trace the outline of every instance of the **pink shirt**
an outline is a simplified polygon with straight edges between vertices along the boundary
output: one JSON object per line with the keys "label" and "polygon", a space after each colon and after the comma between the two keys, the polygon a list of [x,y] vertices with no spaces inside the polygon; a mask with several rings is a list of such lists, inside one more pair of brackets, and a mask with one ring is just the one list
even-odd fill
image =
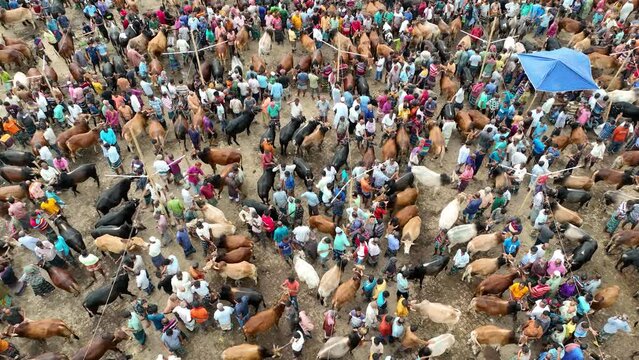
{"label": "pink shirt", "polygon": [[589,119],[591,115],[591,112],[586,108],[582,108],[577,119],[578,123],[583,126]]}
{"label": "pink shirt", "polygon": [[59,160],[56,158],[53,159],[53,164],[56,169],[60,171],[69,171],[68,164],[68,160],[65,158],[61,157]]}

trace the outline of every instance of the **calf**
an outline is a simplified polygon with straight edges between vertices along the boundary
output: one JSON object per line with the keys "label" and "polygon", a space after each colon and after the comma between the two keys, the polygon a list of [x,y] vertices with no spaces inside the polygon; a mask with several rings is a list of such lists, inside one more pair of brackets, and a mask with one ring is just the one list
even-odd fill
{"label": "calf", "polygon": [[407,269],[407,274],[406,278],[409,280],[419,280],[421,290],[423,282],[425,276],[431,276],[436,277],[444,269],[445,269],[450,259],[450,257],[446,255],[437,255],[432,258],[427,262]]}
{"label": "calf", "polygon": [[77,350],[74,354],[71,360],[100,360],[107,351],[111,350],[123,355],[123,352],[118,347],[119,343],[124,340],[128,340],[129,336],[122,330],[117,330],[112,334],[108,333],[93,337],[89,344]]}
{"label": "calf", "polygon": [[134,237],[130,239],[125,239],[118,237],[110,235],[102,235],[95,240],[96,248],[103,252],[107,251],[112,254],[121,254],[126,251],[130,251],[134,250],[138,247],[146,249],[149,245],[143,239],[138,237]]}
{"label": "calf", "polygon": [[418,304],[416,300],[411,300],[410,305],[411,310],[418,312],[424,319],[429,319],[436,323],[447,324],[449,332],[452,326],[459,322],[461,315],[461,311],[449,305],[431,302],[427,300],[424,300]]}
{"label": "calf", "polygon": [[112,283],[103,286],[92,291],[86,296],[82,306],[88,313],[90,317],[102,314],[98,312],[100,306],[110,304],[118,298],[122,298],[122,294],[126,294],[132,297],[136,296],[128,291],[128,285],[129,279],[126,272],[123,272],[118,275]]}
{"label": "calf", "polygon": [[325,273],[320,280],[316,296],[320,301],[321,304],[324,305],[324,303],[331,293],[336,290],[341,282],[341,277],[348,262],[346,259],[342,259]]}
{"label": "calf", "polygon": [[418,209],[416,205],[409,205],[399,211],[395,214],[394,218],[396,218],[400,228],[403,228],[408,222],[408,221],[414,217],[419,215],[419,213]]}
{"label": "calf", "polygon": [[482,345],[495,346],[498,352],[501,346],[512,344],[516,344],[518,341],[515,331],[498,327],[493,325],[484,325],[486,326],[481,326],[471,331],[469,341],[467,342],[471,343],[473,353],[476,356],[481,350]]}
{"label": "calf", "polygon": [[275,325],[277,325],[283,313],[288,296],[288,294],[284,294],[276,305],[271,308],[257,313],[248,319],[242,328],[245,340],[248,340],[248,336],[253,336],[259,333],[265,332]]}
{"label": "calf", "polygon": [[591,178],[595,183],[600,181],[604,181],[609,184],[616,185],[616,191],[627,185],[637,184],[637,176],[632,176],[632,170],[630,169],[623,171],[616,170],[610,169],[601,169],[594,172]]}
{"label": "calf", "polygon": [[468,252],[471,257],[475,254],[482,251],[487,251],[503,243],[506,237],[507,233],[499,231],[489,234],[478,235],[474,238],[468,243],[467,248]]}
{"label": "calf", "polygon": [[473,310],[479,312],[483,312],[489,315],[496,316],[513,315],[513,320],[516,320],[517,312],[522,310],[521,305],[516,301],[503,300],[497,296],[487,295],[475,297],[471,300],[468,310]]}
{"label": "calf", "polygon": [[503,254],[496,258],[489,258],[479,259],[472,262],[466,267],[464,272],[462,276],[462,282],[465,278],[469,283],[473,275],[479,275],[486,276],[490,275],[494,273],[502,266],[508,263],[512,264],[513,260],[513,256]]}
{"label": "calf", "polygon": [[639,150],[633,151],[627,151],[623,153],[616,158],[613,163],[612,168],[616,169],[620,169],[624,166],[629,166],[633,167],[639,165]]}
{"label": "calf", "polygon": [[215,245],[218,248],[223,248],[230,251],[239,248],[243,247],[247,247],[251,248],[255,245],[249,238],[243,235],[223,235],[216,240]]}
{"label": "calf", "polygon": [[336,233],[335,231],[336,227],[334,223],[327,217],[323,215],[315,215],[309,217],[309,227],[312,229],[316,229],[322,233],[329,234],[334,237]]}
{"label": "calf", "polygon": [[225,262],[231,264],[239,263],[250,260],[253,254],[252,248],[248,247],[241,247],[229,251],[216,249],[211,255],[215,262]]}
{"label": "calf", "polygon": [[577,203],[580,205],[576,208],[578,210],[585,205],[592,199],[592,195],[589,191],[577,189],[570,189],[562,186],[558,189],[553,194],[560,204],[569,203]]}
{"label": "calf", "polygon": [[577,212],[571,210],[564,207],[555,201],[550,201],[550,207],[554,216],[554,220],[562,224],[569,223],[579,227],[581,227],[583,223],[583,219],[579,215]]}
{"label": "calf", "polygon": [[568,188],[577,189],[590,190],[594,184],[595,180],[593,178],[589,178],[585,176],[580,176],[568,175],[570,176],[559,177],[554,180],[554,184],[562,185]]}
{"label": "calf", "polygon": [[308,154],[311,148],[316,147],[320,151],[325,135],[329,129],[327,126],[322,125],[316,128],[314,132],[305,137],[301,144],[298,147],[297,154],[302,157],[305,152]]}
{"label": "calf", "polygon": [[352,278],[345,282],[340,285],[336,290],[332,300],[332,307],[339,311],[342,307],[344,305],[355,299],[356,294],[359,289],[361,284],[361,280],[363,273],[361,270],[357,269],[354,274]]}
{"label": "calf", "polygon": [[57,319],[45,319],[41,320],[34,320],[21,323],[10,328],[10,332],[6,334],[12,337],[19,337],[43,341],[51,337],[59,336],[60,337],[69,338],[73,337],[74,339],[79,340],[79,338],[69,326],[64,321]]}
{"label": "calf", "polygon": [[501,296],[512,284],[515,279],[522,276],[522,272],[518,269],[512,269],[506,274],[494,274],[489,276],[480,283],[477,287],[475,291],[475,296],[488,295],[494,295]]}
{"label": "calf", "polygon": [[263,347],[265,346],[244,343],[239,345],[233,346],[226,349],[222,352],[222,360],[259,360],[278,357],[280,356],[280,348],[273,346],[273,350]]}
{"label": "calf", "polygon": [[245,261],[235,264],[228,264],[224,262],[220,262],[218,263],[212,260],[207,263],[203,269],[206,270],[212,269],[219,273],[224,280],[225,283],[228,277],[236,281],[246,278],[252,278],[257,286],[258,277],[257,279],[257,270],[256,266],[250,263]]}
{"label": "calf", "polygon": [[421,218],[419,216],[415,216],[409,220],[402,230],[402,234],[401,241],[404,245],[404,253],[409,254],[412,246],[420,235],[421,228],[422,222]]}

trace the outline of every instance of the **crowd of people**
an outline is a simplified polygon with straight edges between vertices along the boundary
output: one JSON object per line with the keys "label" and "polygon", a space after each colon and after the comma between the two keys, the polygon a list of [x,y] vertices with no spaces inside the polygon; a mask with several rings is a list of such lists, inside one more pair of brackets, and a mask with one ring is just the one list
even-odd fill
{"label": "crowd of people", "polygon": [[[325,141],[364,152],[407,131],[410,141],[409,153],[367,163],[365,158],[338,168],[317,157],[322,170],[318,180],[298,178],[291,156],[278,156],[272,147],[264,146],[259,163],[263,170],[277,173],[267,210],[244,204],[240,206],[237,231],[247,231],[256,243],[256,258],[272,247],[289,275],[276,281],[288,297],[283,313],[294,359],[314,357],[304,348],[310,342],[344,335],[356,344],[370,340],[369,359],[395,359],[395,349],[412,351],[419,360],[436,355],[433,343],[412,347],[407,338],[410,310],[423,294],[411,284],[411,261],[399,254],[403,230],[390,192],[411,169],[431,164],[430,150],[438,145],[437,127],[446,152],[456,153],[452,186],[464,197],[457,224],[481,224],[480,231],[500,233],[499,250],[521,274],[508,288],[506,297],[544,330],[538,341],[521,340],[514,359],[577,360],[607,352],[607,340],[617,333],[632,333],[629,316],[619,311],[598,328],[591,320],[603,301],[596,292],[615,283],[594,270],[575,270],[573,255],[566,249],[555,212],[556,191],[550,184],[552,178],[605,166],[606,157],[637,148],[636,124],[621,113],[610,115],[610,99],[604,90],[550,94],[537,105],[529,104],[534,90],[512,49],[484,45],[492,20],[505,19],[510,31],[529,43],[539,37],[556,38],[563,29],[561,19],[577,19],[587,24],[588,35],[600,45],[611,44],[624,66],[617,74],[630,87],[637,72],[634,60],[622,62],[633,53],[636,25],[633,1],[575,1],[547,4],[537,1],[434,1],[411,4],[392,1],[381,3],[311,1],[274,4],[258,2],[164,4],[154,11],[139,11],[137,3],[101,1],[78,4],[84,16],[71,61],[84,72],[83,78],[32,87],[13,82],[7,67],[0,69],[0,77],[6,91],[0,111],[4,146],[32,146],[38,162],[37,177],[19,184],[25,195],[6,197],[6,239],[0,264],[0,276],[5,286],[2,319],[13,327],[29,320],[19,305],[28,284],[35,295],[45,297],[56,289],[42,274],[38,266],[85,270],[94,282],[124,270],[134,279],[139,293],[123,316],[123,327],[144,349],[150,332],[165,346],[150,352],[188,358],[187,349],[199,346],[190,340],[196,331],[241,329],[252,316],[247,295],[231,302],[220,299],[207,272],[220,242],[202,210],[208,205],[230,206],[222,196],[225,187],[230,204],[257,197],[246,190],[245,165],[236,164],[220,177],[204,171],[202,162],[189,163],[191,152],[173,153],[154,140],[152,164],[145,163],[146,152],[131,156],[123,152],[123,126],[141,112],[166,128],[186,118],[186,137],[195,152],[218,145],[231,119],[260,107],[262,124],[281,129],[289,123],[282,114],[316,120],[330,130]],[[60,176],[75,167],[57,141],[60,132],[84,122],[94,126],[104,159],[115,175],[132,174],[144,208],[151,207],[157,236],[149,237],[147,255],[124,254],[121,269],[111,271],[94,247],[76,254],[52,222],[70,208],[59,189]],[[239,38],[247,30],[252,41],[272,33],[276,48],[304,52],[304,35],[326,56],[337,33],[354,40],[371,33],[393,48],[391,56],[353,56],[352,63],[326,61],[306,69],[257,68],[247,62],[252,57],[240,51]],[[294,274],[295,250],[304,250],[324,271],[348,258],[366,270],[353,273],[361,285],[344,318],[335,308],[322,311],[323,319],[312,318],[318,304],[300,300],[300,274]],[[43,41],[55,48],[75,27],[72,15],[57,12],[47,1],[33,5],[45,24],[44,34],[32,43],[39,55],[50,55]],[[454,51],[418,42],[419,22],[454,24],[458,20],[467,38]],[[202,81],[202,66],[192,50],[226,43],[229,57],[244,60],[216,79]],[[460,275],[476,255],[463,245],[451,247],[448,227],[434,231],[433,256],[452,255],[448,278]],[[166,69],[155,72],[150,55],[141,55],[125,45],[133,33],[151,37],[159,31],[167,31]],[[609,234],[639,222],[639,208],[623,201],[604,226]],[[569,128],[594,129],[596,134],[565,151],[556,137]],[[357,93],[342,82],[347,75],[374,79],[373,93]],[[457,114],[474,110],[488,122],[479,129],[462,129]],[[322,236],[308,224],[310,216],[329,215],[335,236]],[[17,359],[20,351],[8,340],[0,340],[0,354]],[[439,79],[446,75],[461,85],[446,98]],[[28,263],[19,271],[15,253],[30,251]],[[121,76],[113,71],[122,55],[129,60]],[[502,177],[507,181],[487,188],[484,179]],[[166,300],[165,307],[154,303],[156,286]],[[241,147],[245,158],[258,155],[253,147]],[[5,10],[20,7],[17,1],[0,2]],[[205,112],[200,126],[193,119],[201,109]],[[522,216],[521,207],[530,201],[529,216]],[[459,149],[453,148],[453,137],[461,137]],[[204,60],[216,49],[199,52]],[[177,257],[173,239],[184,253]]]}

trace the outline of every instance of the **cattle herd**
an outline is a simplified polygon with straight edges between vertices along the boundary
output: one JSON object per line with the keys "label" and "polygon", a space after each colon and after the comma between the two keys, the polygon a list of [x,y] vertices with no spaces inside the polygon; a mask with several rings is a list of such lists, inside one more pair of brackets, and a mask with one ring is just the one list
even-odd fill
{"label": "cattle herd", "polygon": [[[626,268],[639,269],[639,173],[639,143],[636,51],[639,1],[547,1],[282,1],[166,1],[143,4],[132,0],[59,2],[0,0],[0,78],[4,87],[0,109],[0,214],[4,220],[0,245],[0,319],[7,324],[0,340],[0,358],[99,360],[103,358],[252,360],[279,357],[287,359],[387,359],[480,358],[564,360],[623,358],[639,355],[627,337],[635,335],[637,275]],[[517,55],[565,47],[587,54],[600,89],[559,93],[536,92]]]}

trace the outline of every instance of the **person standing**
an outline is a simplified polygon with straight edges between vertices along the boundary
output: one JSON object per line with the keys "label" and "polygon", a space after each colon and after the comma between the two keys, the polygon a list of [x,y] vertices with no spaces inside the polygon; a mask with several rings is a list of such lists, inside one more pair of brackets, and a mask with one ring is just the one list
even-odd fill
{"label": "person standing", "polygon": [[186,351],[182,344],[182,337],[179,330],[168,328],[161,334],[161,340],[163,345],[171,354],[182,357],[186,356]]}
{"label": "person standing", "polygon": [[86,269],[90,274],[93,280],[90,285],[98,280],[96,276],[94,272],[99,272],[105,279],[107,278],[104,270],[102,269],[100,259],[95,255],[90,253],[89,254],[87,250],[83,250],[79,257],[79,262],[84,265]]}
{"label": "person standing", "polygon": [[636,336],[631,332],[631,328],[628,322],[628,317],[625,313],[621,315],[615,316],[609,318],[601,331],[597,334],[597,342],[601,343],[607,340],[611,337],[616,334],[620,331],[624,332],[631,336]]}
{"label": "person standing", "polygon": [[127,311],[122,314],[123,318],[128,319],[126,327],[121,330],[125,331],[126,333],[130,333],[141,346],[144,349],[146,341],[146,333],[143,326],[141,321],[137,314],[133,311],[129,312]]}
{"label": "person standing", "polygon": [[182,225],[176,232],[176,242],[182,247],[185,257],[188,258],[192,254],[196,252],[196,251],[191,242],[186,226]]}
{"label": "person standing", "polygon": [[214,318],[220,327],[224,331],[230,331],[233,327],[231,315],[233,314],[234,310],[232,307],[226,306],[221,303],[217,303],[217,309],[214,314]]}

